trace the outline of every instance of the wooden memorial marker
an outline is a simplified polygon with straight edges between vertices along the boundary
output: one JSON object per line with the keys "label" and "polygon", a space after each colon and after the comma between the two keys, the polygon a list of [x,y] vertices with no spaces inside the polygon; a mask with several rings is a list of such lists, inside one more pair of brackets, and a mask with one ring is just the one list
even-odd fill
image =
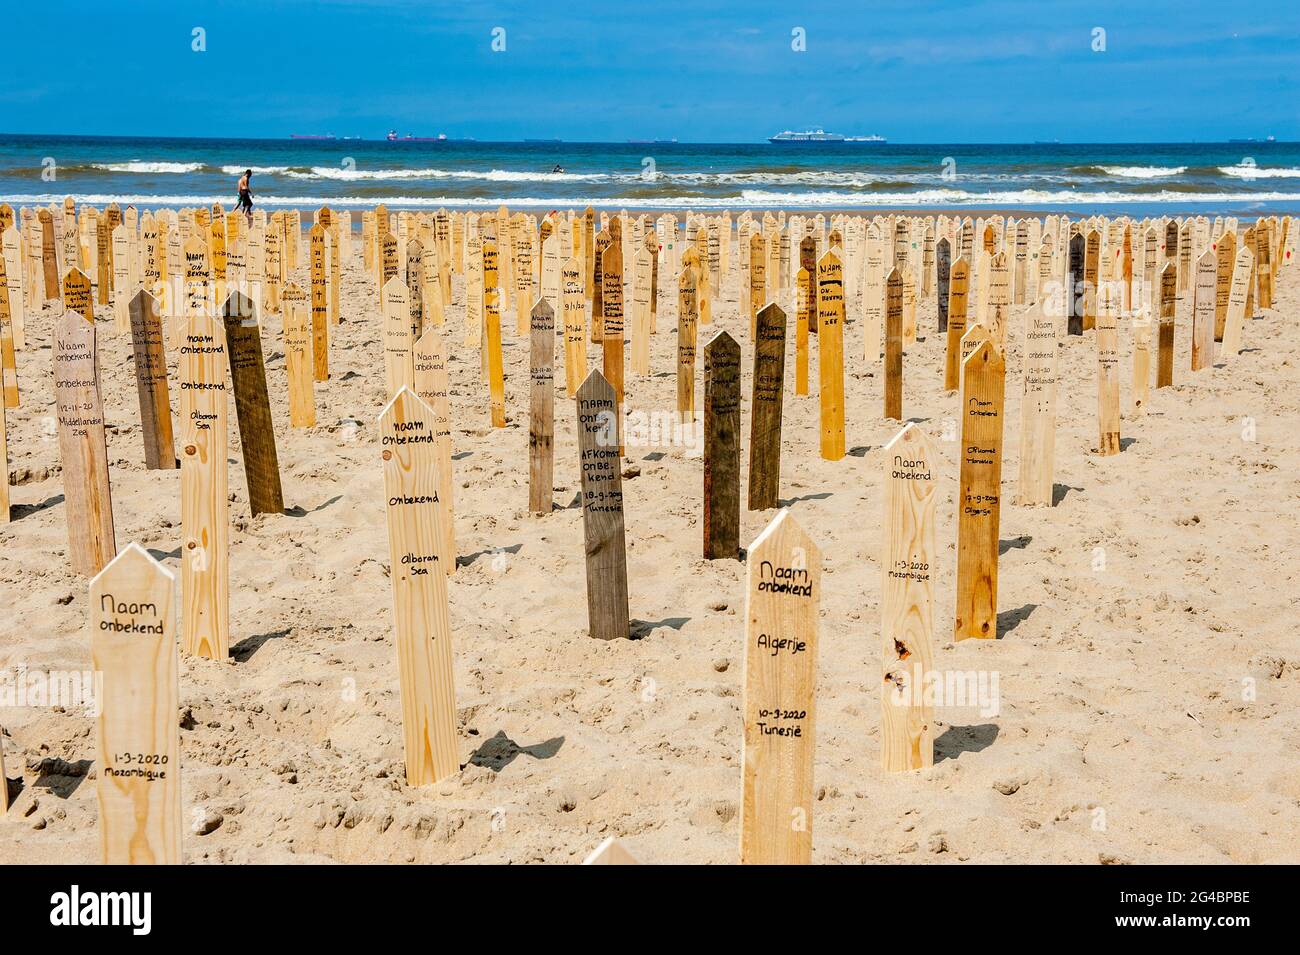
{"label": "wooden memorial marker", "polygon": [[619,447],[622,452],[621,416],[624,400],[624,323],[623,296],[623,260],[621,243],[612,241],[603,254],[601,276],[604,284],[601,297],[602,319],[602,360],[603,374],[614,388],[619,418]]}
{"label": "wooden memorial marker", "polygon": [[959,256],[951,268],[948,312],[944,378],[944,389],[950,391],[958,389],[961,369],[960,360],[961,341],[967,329],[969,277],[969,263],[965,256]]}
{"label": "wooden memorial marker", "polygon": [[175,452],[168,382],[168,371],[158,304],[155,298],[142,288],[129,303],[130,326],[133,344],[134,366],[140,410],[146,469],[176,469],[179,465]]}
{"label": "wooden memorial marker", "polygon": [[995,639],[997,634],[997,587],[1005,370],[1003,355],[990,341],[985,341],[963,362],[960,486],[958,506],[958,549],[954,639],[978,638]]}
{"label": "wooden memorial marker", "polygon": [[603,229],[594,237],[594,245],[590,257],[591,269],[590,274],[592,282],[590,325],[590,341],[594,344],[602,343],[604,318],[603,301],[604,286],[603,271],[604,254],[613,243],[609,231]]}
{"label": "wooden memorial marker", "polygon": [[740,347],[726,331],[719,331],[704,348],[703,553],[705,559],[739,559],[739,528],[740,518],[739,489],[740,429]]}
{"label": "wooden memorial marker", "polygon": [[[748,510],[761,510],[779,507],[780,474],[786,340],[786,314],[776,303],[772,302],[759,311],[757,317],[754,364],[752,380],[751,427],[748,490]],[[806,313],[804,333],[806,358]]]}
{"label": "wooden memorial marker", "polygon": [[817,263],[819,346],[818,364],[819,376],[821,455],[825,460],[841,460],[845,453],[845,411],[844,402],[843,341],[844,302],[843,271],[840,259],[833,251],[827,251]]}
{"label": "wooden memorial marker", "polygon": [[989,276],[987,324],[991,339],[1000,350],[1004,350],[1007,326],[1010,319],[1011,307],[1011,297],[1009,285],[1009,268],[1006,252],[999,252],[990,259]]}
{"label": "wooden memorial marker", "polygon": [[[52,213],[47,209],[40,209],[37,214],[41,232],[41,261],[43,277],[44,301],[61,300],[61,285],[59,274],[58,254]],[[74,261],[68,263],[70,269],[75,267]],[[89,294],[89,279],[86,278],[88,296]]]}
{"label": "wooden memorial marker", "polygon": [[1120,284],[1107,276],[1098,286],[1095,324],[1097,353],[1098,419],[1099,436],[1098,451],[1103,457],[1118,454],[1122,449],[1120,431],[1121,426],[1118,339],[1118,322]]}
{"label": "wooden memorial marker", "polygon": [[318,222],[309,232],[310,290],[314,377],[316,381],[327,381],[329,377],[329,281],[326,265],[325,242],[325,230]]}
{"label": "wooden memorial marker", "polygon": [[529,429],[529,510],[536,514],[549,514],[553,504],[554,384],[554,371],[555,311],[546,298],[539,298],[532,308],[530,331],[530,406]]}
{"label": "wooden memorial marker", "polygon": [[629,612],[621,468],[617,429],[617,405],[613,387],[598,370],[593,370],[579,390],[576,398],[586,564],[586,575],[590,636],[600,639],[626,638],[629,634]]}
{"label": "wooden memorial marker", "polygon": [[297,283],[288,282],[281,291],[282,321],[290,418],[291,426],[295,428],[313,427],[316,423],[316,411],[314,398],[313,345],[309,316],[308,297]]}
{"label": "wooden memorial marker", "polygon": [[766,272],[767,252],[765,238],[762,233],[756,231],[750,237],[750,253],[748,273],[749,279],[749,323],[751,338],[756,332],[756,319],[757,313],[767,301],[767,279]]}
{"label": "wooden memorial marker", "polygon": [[936,243],[935,247],[936,263],[938,332],[943,333],[947,331],[948,324],[951,275],[951,259],[950,244],[946,238],[940,238]]}
{"label": "wooden memorial marker", "polygon": [[903,281],[896,267],[890,270],[886,280],[885,350],[883,397],[884,401],[884,417],[898,420],[902,420],[903,324]]}
{"label": "wooden memorial marker", "polygon": [[795,395],[808,395],[809,365],[809,352],[808,345],[809,325],[813,306],[814,292],[812,279],[808,270],[800,267],[796,279],[797,298],[796,327],[796,360]]}
{"label": "wooden memorial marker", "polygon": [[88,577],[94,576],[110,562],[116,553],[103,409],[99,386],[95,327],[79,313],[69,309],[55,322],[53,349],[55,399],[64,488],[70,562],[74,571]]}
{"label": "wooden memorial marker", "polygon": [[1207,249],[1196,261],[1193,294],[1193,318],[1191,360],[1191,371],[1198,371],[1213,364],[1217,274],[1217,260],[1214,250]]}
{"label": "wooden memorial marker", "polygon": [[1173,385],[1175,322],[1178,295],[1176,263],[1168,260],[1160,273],[1160,309],[1157,366],[1157,389]]}
{"label": "wooden memorial marker", "polygon": [[18,407],[20,403],[15,349],[17,340],[16,327],[13,320],[15,303],[21,311],[22,301],[11,294],[7,279],[4,260],[0,257],[0,382],[3,388],[3,398],[0,403],[6,407]]}
{"label": "wooden memorial marker", "polygon": [[416,394],[432,410],[436,437],[439,498],[443,519],[445,569],[448,577],[454,573],[456,566],[456,550],[454,528],[454,489],[446,341],[436,328],[428,328],[414,346],[414,377]]}
{"label": "wooden memorial marker", "polygon": [[100,676],[96,738],[98,776],[96,788],[100,817],[101,862],[106,865],[181,864],[182,856],[178,666],[173,598],[174,577],[135,543],[131,543],[89,583],[92,669]]}
{"label": "wooden memorial marker", "polygon": [[395,637],[398,661],[407,785],[418,786],[433,784],[458,771],[459,763],[450,616],[447,597],[445,536],[438,479],[436,426],[433,411],[406,386],[396,393],[378,418],[385,490]]}
{"label": "wooden memorial marker", "polygon": [[1237,248],[1235,232],[1225,231],[1219,238],[1215,247],[1216,265],[1215,329],[1214,336],[1215,341],[1222,341],[1229,302]]}
{"label": "wooden memorial marker", "polygon": [[402,387],[413,387],[413,361],[412,356],[413,342],[408,289],[400,277],[396,276],[386,281],[384,289],[384,318],[383,329],[386,394],[390,400]]}
{"label": "wooden memorial marker", "polygon": [[885,469],[881,603],[882,622],[881,745],[882,768],[889,773],[927,768],[933,765],[934,724],[928,684],[933,671],[934,579],[938,558],[936,543],[936,485],[932,473],[940,461],[923,430],[910,422],[883,448]]}
{"label": "wooden memorial marker", "polygon": [[1084,299],[1086,295],[1085,270],[1085,240],[1081,234],[1076,233],[1070,237],[1068,247],[1068,262],[1066,298],[1067,304],[1067,330],[1069,335],[1082,335],[1084,328]]}
{"label": "wooden memorial marker", "polygon": [[634,256],[632,352],[632,372],[640,377],[650,374],[650,342],[651,314],[653,306],[652,281],[653,263],[652,253],[643,246]]}
{"label": "wooden memorial marker", "polygon": [[1046,314],[1041,296],[1025,315],[1025,350],[1021,418],[1019,471],[1020,487],[1019,504],[1053,506],[1054,453],[1056,424],[1056,397],[1058,378],[1058,344],[1060,329],[1059,317]]}
{"label": "wooden memorial marker", "polygon": [[695,391],[694,380],[697,343],[699,266],[698,256],[694,249],[688,249],[683,256],[679,276],[678,330],[677,355],[677,409],[682,423],[693,424],[695,417]]}
{"label": "wooden memorial marker", "polygon": [[1250,248],[1243,246],[1236,254],[1231,283],[1222,343],[1219,352],[1220,358],[1227,360],[1234,359],[1239,354],[1249,292],[1249,284],[1254,265],[1254,255]]}
{"label": "wooden memorial marker", "polygon": [[237,290],[229,295],[223,309],[226,340],[251,513],[254,517],[261,513],[281,514],[285,510],[273,422],[270,410],[260,329],[254,303]]}
{"label": "wooden memorial marker", "polygon": [[820,595],[821,557],[819,549],[785,508],[749,546],[746,563],[746,588],[741,819],[740,824],[740,860],[742,864],[807,864],[811,862],[816,708],[816,665]]}
{"label": "wooden memorial marker", "polygon": [[89,323],[94,323],[94,301],[92,285],[87,275],[78,268],[73,268],[68,270],[64,277],[63,284],[63,299],[66,310],[79,314]]}
{"label": "wooden memorial marker", "polygon": [[586,306],[585,291],[581,264],[575,256],[565,260],[560,272],[562,311],[564,322],[565,362],[566,388],[569,396],[573,398],[587,373],[586,344]]}
{"label": "wooden memorial marker", "polygon": [[228,445],[226,364],[227,343],[223,323],[206,315],[192,315],[182,320],[178,379],[180,383],[179,407],[181,424],[182,606],[182,648],[189,654],[224,662],[229,656],[229,560]]}
{"label": "wooden memorial marker", "polygon": [[28,290],[36,280],[31,276],[24,276],[22,240],[16,228],[11,225],[4,230],[0,242],[3,250],[4,270],[4,280],[9,299],[9,318],[14,345],[18,349],[26,349],[25,328],[29,294]]}
{"label": "wooden memorial marker", "polygon": [[811,235],[807,235],[799,242],[799,261],[800,267],[807,270],[812,286],[812,293],[810,297],[810,308],[808,325],[810,334],[817,334],[817,291],[816,287],[817,265],[817,240]]}
{"label": "wooden memorial marker", "polygon": [[1101,253],[1101,235],[1099,230],[1091,229],[1087,234],[1085,242],[1083,305],[1083,331],[1095,329]]}
{"label": "wooden memorial marker", "polygon": [[495,243],[486,240],[483,244],[484,279],[483,316],[485,332],[483,343],[489,389],[491,423],[493,428],[502,428],[506,426],[504,379],[500,315],[500,294],[498,286],[498,251]]}

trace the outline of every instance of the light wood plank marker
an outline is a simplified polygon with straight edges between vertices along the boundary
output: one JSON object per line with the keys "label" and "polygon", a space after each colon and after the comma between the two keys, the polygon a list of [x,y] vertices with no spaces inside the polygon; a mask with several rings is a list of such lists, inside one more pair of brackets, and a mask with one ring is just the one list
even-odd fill
{"label": "light wood plank marker", "polygon": [[229,657],[229,559],[228,444],[226,365],[227,344],[223,323],[207,315],[192,315],[182,319],[178,369],[181,429],[182,597],[182,648],[191,655],[222,661]]}
{"label": "light wood plank marker", "polygon": [[818,362],[819,378],[821,454],[825,460],[841,460],[845,453],[845,425],[843,347],[844,296],[842,263],[834,251],[827,251],[817,263],[819,349]]}
{"label": "light wood plank marker", "polygon": [[[11,520],[7,442],[7,434],[6,413],[4,407],[4,403],[0,400],[0,525],[8,524]],[[3,769],[0,765],[0,788],[5,788]],[[4,805],[0,805],[0,813],[3,813]],[[3,795],[7,797],[7,791]]]}
{"label": "light wood plank marker", "polygon": [[1254,256],[1251,249],[1244,246],[1237,252],[1234,265],[1224,329],[1223,341],[1219,351],[1220,358],[1226,361],[1233,359],[1239,354],[1249,292],[1249,283],[1254,267]]}
{"label": "light wood plank marker", "polygon": [[224,306],[224,327],[251,513],[254,517],[261,513],[281,514],[284,510],[283,494],[273,422],[270,409],[260,328],[254,303],[237,290],[229,295]]}
{"label": "light wood plank marker", "polygon": [[693,424],[695,420],[695,385],[694,380],[696,360],[700,271],[698,253],[691,247],[684,253],[679,274],[678,335],[677,350],[677,409],[682,423]]}
{"label": "light wood plank marker", "polygon": [[314,396],[314,369],[312,351],[313,347],[307,295],[297,283],[288,282],[281,291],[282,321],[291,427],[308,428],[316,425],[316,410]]}
{"label": "light wood plank marker", "polygon": [[1208,249],[1196,260],[1193,293],[1193,318],[1191,358],[1191,371],[1199,371],[1213,364],[1217,274],[1217,259],[1213,250]]}
{"label": "light wood plank marker", "polygon": [[433,784],[458,771],[459,764],[450,617],[447,597],[445,537],[439,500],[436,427],[433,411],[408,388],[401,388],[378,417],[385,490],[395,639],[398,661],[407,785],[418,786]]}
{"label": "light wood plank marker", "polygon": [[808,269],[800,268],[796,277],[796,285],[797,289],[795,391],[795,395],[807,395],[809,382],[809,327],[813,304],[814,292],[812,279]]}
{"label": "light wood plank marker", "polygon": [[629,634],[629,616],[623,500],[616,417],[617,407],[613,387],[598,370],[593,370],[580,388],[576,399],[586,561],[586,575],[590,636],[600,639],[626,638]]}
{"label": "light wood plank marker", "polygon": [[889,773],[927,768],[933,765],[933,714],[927,686],[933,666],[934,594],[933,575],[938,555],[936,544],[936,487],[932,470],[939,460],[923,430],[909,422],[884,448],[885,477],[881,605],[882,619],[881,750],[882,768]]}
{"label": "light wood plank marker", "polygon": [[1046,314],[1041,295],[1025,314],[1025,351],[1021,418],[1019,476],[1020,480],[1019,504],[1053,506],[1054,453],[1056,424],[1056,396],[1058,380],[1058,346],[1061,324],[1057,317]]}
{"label": "light wood plank marker", "polygon": [[886,280],[885,351],[883,396],[884,400],[884,417],[898,420],[902,420],[903,326],[903,281],[896,266],[890,270]]}
{"label": "light wood plank marker", "polygon": [[1095,329],[1096,320],[1097,297],[1101,251],[1101,235],[1098,229],[1091,229],[1087,234],[1085,244],[1083,306],[1083,331]]}
{"label": "light wood plank marker", "polygon": [[1098,286],[1095,324],[1097,353],[1098,421],[1099,436],[1098,451],[1103,457],[1118,454],[1122,449],[1120,430],[1121,425],[1118,338],[1118,320],[1120,284],[1107,276]]}
{"label": "light wood plank marker", "polygon": [[586,342],[586,307],[585,288],[581,264],[576,257],[571,257],[564,262],[560,272],[562,309],[564,325],[566,390],[570,398],[574,397],[587,373]]}
{"label": "light wood plank marker", "polygon": [[539,298],[531,310],[530,333],[530,405],[529,428],[529,510],[536,514],[550,514],[553,501],[554,375],[555,311],[546,298]]}
{"label": "light wood plank marker", "polygon": [[66,310],[79,314],[88,322],[94,324],[94,305],[92,284],[88,276],[78,268],[69,268],[63,279],[63,299]]}
{"label": "light wood plank marker", "polygon": [[[751,421],[748,491],[748,510],[761,510],[778,507],[779,497],[786,341],[786,314],[774,301],[761,309],[757,314],[755,348],[750,415]],[[805,353],[806,357],[806,327],[805,323]]]}
{"label": "light wood plank marker", "polygon": [[456,566],[456,550],[454,528],[454,482],[450,420],[446,341],[435,326],[427,329],[414,346],[414,377],[416,394],[432,411],[437,440],[439,501],[443,516],[445,568],[448,577],[454,573]]}
{"label": "light wood plank marker", "polygon": [[408,288],[400,277],[396,276],[386,281],[384,289],[384,320],[383,329],[386,394],[390,400],[402,387],[412,387],[414,383],[412,357],[413,342]]}
{"label": "light wood plank marker", "polygon": [[653,256],[649,250],[643,247],[634,256],[632,355],[633,374],[644,377],[650,373],[650,343],[651,315],[653,307]]}
{"label": "light wood plank marker", "polygon": [[500,311],[500,294],[498,286],[498,250],[495,243],[486,240],[483,244],[484,277],[483,316],[485,330],[484,345],[489,387],[491,426],[500,429],[506,426],[504,382]]}
{"label": "light wood plank marker", "polygon": [[18,330],[14,320],[15,315],[21,315],[22,305],[21,299],[11,293],[4,261],[0,256],[0,376],[3,386],[3,399],[0,403],[7,407],[18,407],[20,403],[15,347],[18,340]]}
{"label": "light wood plank marker", "polygon": [[318,222],[309,232],[311,318],[314,376],[316,381],[327,381],[329,377],[329,288],[325,249],[325,230]]}
{"label": "light wood plank marker", "polygon": [[962,377],[962,404],[960,487],[958,506],[958,569],[954,639],[978,638],[997,639],[997,587],[1005,370],[1004,357],[990,341],[985,341],[965,359]]}
{"label": "light wood plank marker", "polygon": [[54,384],[59,442],[63,476],[70,562],[74,571],[90,578],[102,570],[116,554],[114,527],[103,412],[98,375],[96,329],[77,312],[67,309],[54,325]]}
{"label": "light wood plank marker", "polygon": [[749,547],[746,562],[746,595],[744,681],[744,726],[740,839],[741,864],[807,864],[811,863],[816,709],[816,666],[822,561],[819,549],[786,508],[782,510]]}
{"label": "light wood plank marker", "polygon": [[604,376],[614,388],[618,414],[619,446],[620,454],[623,448],[621,415],[624,403],[624,354],[623,261],[621,242],[612,241],[603,253],[601,274],[603,285],[601,297],[602,351],[602,366]]}
{"label": "light wood plank marker", "polygon": [[951,267],[944,377],[944,389],[948,391],[956,390],[959,384],[961,367],[960,362],[961,341],[967,329],[969,278],[969,262],[964,255],[958,257]]}
{"label": "light wood plank marker", "polygon": [[705,559],[739,559],[740,506],[739,501],[740,417],[740,349],[733,337],[724,330],[717,333],[704,349],[703,539],[703,555]]}
{"label": "light wood plank marker", "polygon": [[1157,367],[1157,388],[1170,387],[1173,383],[1175,322],[1178,295],[1177,290],[1177,275],[1176,264],[1169,260],[1160,271],[1160,310]]}
{"label": "light wood plank marker", "polygon": [[799,246],[799,266],[807,271],[812,288],[808,325],[810,334],[817,334],[818,330],[817,311],[817,290],[816,286],[817,268],[817,241],[811,234],[800,240]]}
{"label": "light wood plank marker", "polygon": [[89,583],[91,664],[100,677],[96,739],[98,776],[96,788],[100,817],[101,862],[107,865],[158,864],[176,865],[182,862],[178,660],[175,634],[174,577],[133,541]]}
{"label": "light wood plank marker", "polygon": [[128,306],[133,347],[134,365],[141,419],[146,469],[176,469],[179,465],[175,452],[170,406],[167,363],[164,351],[161,320],[157,300],[142,287],[131,300]]}
{"label": "light wood plank marker", "polygon": [[1215,329],[1214,335],[1215,341],[1222,341],[1225,327],[1236,255],[1236,232],[1226,231],[1218,239],[1215,247],[1216,259],[1216,284]]}

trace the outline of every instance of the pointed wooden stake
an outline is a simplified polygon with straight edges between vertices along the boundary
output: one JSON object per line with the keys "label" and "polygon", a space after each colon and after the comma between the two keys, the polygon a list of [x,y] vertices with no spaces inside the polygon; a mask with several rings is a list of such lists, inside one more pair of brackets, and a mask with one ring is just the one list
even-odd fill
{"label": "pointed wooden stake", "polygon": [[703,552],[704,559],[739,559],[740,362],[739,346],[727,331],[719,331],[706,346],[704,351]]}
{"label": "pointed wooden stake", "polygon": [[313,344],[311,333],[308,297],[297,283],[290,282],[285,285],[281,293],[282,319],[289,406],[291,427],[308,428],[316,425],[316,410],[314,396],[314,369],[312,352]]}
{"label": "pointed wooden stake", "polygon": [[539,298],[532,308],[530,332],[530,383],[529,450],[529,510],[536,514],[550,514],[553,502],[554,374],[555,311],[545,298]]}
{"label": "pointed wooden stake", "polygon": [[950,284],[944,378],[944,390],[951,391],[958,389],[961,368],[960,359],[961,341],[967,329],[969,277],[969,261],[961,255],[953,264],[950,276]]}
{"label": "pointed wooden stake", "polygon": [[175,452],[169,397],[167,362],[164,351],[161,320],[157,300],[144,289],[140,289],[128,304],[134,359],[134,367],[141,418],[146,469],[176,469],[179,465]]}
{"label": "pointed wooden stake", "polygon": [[748,510],[776,509],[779,499],[786,335],[786,314],[774,301],[761,309],[756,316],[756,334],[751,407],[751,430],[748,491]]}
{"label": "pointed wooden stake", "polygon": [[96,787],[100,816],[101,862],[106,865],[181,864],[182,858],[178,664],[175,633],[174,577],[133,541],[89,583],[92,668],[100,678],[96,740],[98,776]]}
{"label": "pointed wooden stake", "polygon": [[498,281],[498,251],[495,243],[486,240],[483,244],[484,280],[483,309],[485,332],[483,343],[489,389],[491,423],[494,428],[504,428],[507,422],[505,408],[504,379]]}
{"label": "pointed wooden stake", "polygon": [[1225,322],[1224,333],[1219,355],[1226,361],[1234,360],[1240,352],[1242,333],[1246,316],[1247,300],[1249,296],[1249,283],[1254,267],[1254,255],[1249,248],[1244,247],[1237,253],[1234,265]]}
{"label": "pointed wooden stake", "polygon": [[1118,341],[1118,320],[1120,283],[1107,279],[1098,286],[1095,324],[1097,354],[1098,420],[1099,436],[1098,451],[1103,456],[1118,454],[1121,450],[1121,428]]}
{"label": "pointed wooden stake", "polygon": [[206,315],[191,315],[181,321],[181,343],[178,367],[181,453],[182,577],[182,648],[189,654],[224,662],[229,656],[229,562],[228,445],[226,366],[227,346],[223,323]]}
{"label": "pointed wooden stake", "polygon": [[456,549],[454,529],[454,474],[453,470],[446,341],[435,326],[428,328],[417,342],[414,351],[414,378],[416,395],[432,410],[436,437],[439,497],[445,545],[443,551],[446,574],[451,577],[456,567]]}
{"label": "pointed wooden stake", "polygon": [[576,401],[577,409],[590,636],[600,639],[626,638],[629,634],[629,620],[623,499],[616,419],[617,409],[613,388],[597,370],[593,370],[579,390]]}
{"label": "pointed wooden stake", "polygon": [[623,282],[623,256],[620,242],[612,241],[603,254],[601,276],[604,284],[601,297],[602,319],[602,366],[604,376],[614,388],[618,415],[619,449],[621,454],[623,445],[621,416],[624,403],[624,337]]}
{"label": "pointed wooden stake", "polygon": [[962,377],[962,406],[960,488],[958,507],[958,555],[957,598],[954,628],[955,639],[976,638],[995,639],[997,634],[997,584],[1005,371],[1003,356],[990,341],[985,341],[965,360]]}
{"label": "pointed wooden stake", "polygon": [[253,302],[236,290],[227,299],[223,310],[225,331],[251,514],[255,516],[261,513],[281,514],[285,510],[274,428],[270,408],[259,322]]}
{"label": "pointed wooden stake", "polygon": [[884,447],[885,489],[883,516],[885,536],[882,558],[882,621],[881,748],[882,768],[890,773],[926,768],[933,764],[933,713],[928,691],[933,666],[934,574],[937,565],[934,469],[940,460],[923,431],[910,422]]}
{"label": "pointed wooden stake", "polygon": [[409,293],[406,284],[398,277],[393,277],[384,284],[384,299],[383,332],[386,385],[386,394],[390,400],[402,387],[413,387],[412,349],[413,345]]}
{"label": "pointed wooden stake", "polygon": [[883,392],[884,404],[884,417],[897,420],[902,420],[902,391],[904,323],[903,312],[903,282],[898,269],[893,267],[886,278],[885,341],[884,382]]}
{"label": "pointed wooden stake", "polygon": [[828,251],[818,260],[817,271],[818,296],[819,378],[821,453],[825,460],[841,460],[845,453],[845,428],[843,346],[844,302],[843,273],[841,261],[834,252]]}
{"label": "pointed wooden stake", "polygon": [[688,249],[683,255],[679,277],[677,364],[677,408],[681,421],[686,424],[693,424],[695,420],[695,371],[699,299],[698,294],[700,277],[699,272],[698,255],[694,249]]}
{"label": "pointed wooden stake", "polygon": [[569,397],[573,398],[587,373],[586,344],[586,304],[584,282],[581,264],[576,257],[571,257],[565,261],[560,273],[562,310],[564,322],[565,362],[566,388]]}
{"label": "pointed wooden stake", "polygon": [[1173,383],[1175,324],[1178,295],[1176,264],[1168,261],[1160,273],[1160,310],[1157,367],[1157,388],[1170,387]]}
{"label": "pointed wooden stake", "polygon": [[96,330],[81,314],[68,309],[54,326],[54,383],[59,441],[64,486],[70,562],[74,571],[88,577],[101,571],[116,554],[112,505],[103,413],[98,376]]}
{"label": "pointed wooden stake", "polygon": [[816,667],[821,567],[820,550],[785,508],[748,548],[746,564],[746,595],[744,685],[744,737],[740,834],[740,860],[742,864],[807,864],[811,863],[816,707]]}
{"label": "pointed wooden stake", "polygon": [[80,315],[89,323],[94,324],[94,306],[92,284],[88,276],[78,268],[74,267],[68,270],[63,279],[63,299],[66,310]]}
{"label": "pointed wooden stake", "polygon": [[408,388],[402,387],[378,417],[385,490],[395,639],[397,649],[407,783],[412,786],[432,785],[458,771],[459,763],[450,619],[447,596],[445,538],[439,501],[436,425],[432,410]]}
{"label": "pointed wooden stake", "polygon": [[1214,358],[1214,337],[1217,273],[1217,259],[1213,250],[1208,249],[1196,260],[1193,293],[1193,327],[1191,357],[1191,371],[1199,371],[1213,364]]}
{"label": "pointed wooden stake", "polygon": [[1025,351],[1021,419],[1019,476],[1020,480],[1020,504],[1053,506],[1054,449],[1055,445],[1059,337],[1061,328],[1060,313],[1050,316],[1046,313],[1044,300],[1041,295],[1025,314]]}
{"label": "pointed wooden stake", "polygon": [[809,384],[809,327],[813,304],[814,292],[812,280],[808,269],[800,268],[796,276],[797,301],[796,336],[796,370],[795,395],[807,395]]}

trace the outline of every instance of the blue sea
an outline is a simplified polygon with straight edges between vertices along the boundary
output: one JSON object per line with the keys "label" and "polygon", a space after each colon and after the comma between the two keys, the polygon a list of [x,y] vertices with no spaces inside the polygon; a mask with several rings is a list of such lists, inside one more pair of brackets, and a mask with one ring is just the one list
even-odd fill
{"label": "blue sea", "polygon": [[1267,142],[1171,144],[1009,144],[1005,145],[600,143],[261,139],[200,139],[61,137],[0,134],[0,199],[13,204],[42,204],[68,196],[99,206],[113,201],[145,207],[235,203],[235,180],[251,166],[256,203],[264,207],[371,207],[382,201],[393,209],[508,205],[513,208],[625,208],[637,210],[751,209],[948,210],[1008,209],[1116,215],[1300,213],[1300,144]]}

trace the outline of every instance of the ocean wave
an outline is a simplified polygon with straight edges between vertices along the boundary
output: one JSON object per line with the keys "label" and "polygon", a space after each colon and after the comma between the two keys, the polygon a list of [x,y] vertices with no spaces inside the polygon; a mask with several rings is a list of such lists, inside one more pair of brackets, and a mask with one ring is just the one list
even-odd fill
{"label": "ocean wave", "polygon": [[1186,172],[1187,166],[1166,167],[1158,166],[1101,166],[1096,168],[1106,175],[1125,178],[1149,179],[1180,175]]}
{"label": "ocean wave", "polygon": [[221,172],[227,175],[234,176],[242,176],[245,171],[251,169],[254,174],[275,175],[289,172],[295,167],[283,166],[246,166],[226,165],[221,167]]}
{"label": "ocean wave", "polygon": [[1247,179],[1272,178],[1300,178],[1300,169],[1283,167],[1267,168],[1261,168],[1252,163],[1244,163],[1234,166],[1218,167],[1222,174],[1236,178]]}
{"label": "ocean wave", "polygon": [[[317,166],[308,168],[294,167],[271,167],[260,170],[254,166],[254,172],[264,172],[287,178],[302,180],[362,181],[405,180],[464,180],[498,182],[594,182],[614,178],[599,174],[589,174],[517,171],[495,169],[486,171],[466,170],[447,170],[432,168],[365,169]],[[223,171],[243,173],[236,167],[223,167]]]}
{"label": "ocean wave", "polygon": [[134,160],[129,162],[119,163],[100,163],[92,164],[90,168],[111,172],[124,173],[157,174],[182,174],[196,172],[205,168],[205,163],[150,162]]}
{"label": "ocean wave", "polygon": [[[961,206],[1010,207],[1117,205],[1122,204],[1226,204],[1292,202],[1300,206],[1300,193],[1273,192],[1192,194],[1168,190],[1149,194],[1028,190],[977,192],[954,189],[933,189],[888,194],[839,192],[782,192],[750,189],[729,196],[670,196],[538,197],[392,196],[258,196],[257,204],[271,208],[314,208],[324,205],[345,208],[372,208],[381,201],[391,208],[484,207],[512,207],[580,209],[588,205],[605,209],[623,207],[643,209],[802,208],[946,207]],[[191,195],[72,194],[75,202],[102,206],[111,203],[179,208],[230,202],[231,196]],[[63,202],[65,193],[5,196],[2,200],[12,204],[41,205]]]}

